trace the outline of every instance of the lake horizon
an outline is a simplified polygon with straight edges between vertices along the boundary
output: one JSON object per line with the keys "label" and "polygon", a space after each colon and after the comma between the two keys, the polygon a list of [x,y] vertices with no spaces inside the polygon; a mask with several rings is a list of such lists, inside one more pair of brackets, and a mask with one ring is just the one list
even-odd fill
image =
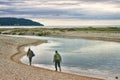
{"label": "lake horizon", "polygon": [[119,29],[120,25],[83,25],[79,26],[81,25],[71,26],[72,25],[68,26],[69,25],[66,26],[62,25],[58,26],[54,26],[50,25],[52,26],[0,26],[0,28],[87,28],[91,27],[96,28],[103,28],[114,27],[118,27]]}

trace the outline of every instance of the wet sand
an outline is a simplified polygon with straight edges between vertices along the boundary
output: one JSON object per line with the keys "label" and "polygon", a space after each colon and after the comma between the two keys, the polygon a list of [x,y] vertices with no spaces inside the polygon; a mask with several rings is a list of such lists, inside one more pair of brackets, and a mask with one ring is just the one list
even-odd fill
{"label": "wet sand", "polygon": [[57,71],[42,68],[34,67],[36,66],[31,66],[24,64],[20,62],[20,58],[24,55],[26,55],[25,50],[24,52],[24,47],[30,45],[36,45],[40,44],[44,42],[47,42],[45,41],[39,40],[26,38],[18,37],[20,38],[16,37],[13,37],[0,35],[0,71],[1,69],[0,74],[0,80],[102,80],[104,79],[95,78],[91,77],[83,76],[72,74],[61,72],[55,72]]}

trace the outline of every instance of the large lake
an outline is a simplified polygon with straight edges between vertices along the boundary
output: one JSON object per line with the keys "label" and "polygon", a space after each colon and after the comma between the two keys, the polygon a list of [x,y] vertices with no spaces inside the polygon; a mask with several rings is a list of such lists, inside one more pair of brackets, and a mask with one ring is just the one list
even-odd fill
{"label": "large lake", "polygon": [[[25,37],[33,38],[37,39],[48,40],[48,43],[44,43],[36,46],[29,46],[25,48],[25,51],[27,51],[29,47],[33,50],[36,56],[33,59],[33,65],[41,67],[48,68],[54,70],[53,57],[55,50],[58,50],[62,57],[62,71],[65,72],[70,72],[70,73],[86,75],[99,77],[104,78],[110,80],[114,80],[115,76],[120,76],[120,43],[115,42],[111,42],[95,40],[77,39],[59,38],[50,37],[46,37],[28,36],[22,36]],[[28,64],[28,59],[25,55],[21,60],[23,63]]]}

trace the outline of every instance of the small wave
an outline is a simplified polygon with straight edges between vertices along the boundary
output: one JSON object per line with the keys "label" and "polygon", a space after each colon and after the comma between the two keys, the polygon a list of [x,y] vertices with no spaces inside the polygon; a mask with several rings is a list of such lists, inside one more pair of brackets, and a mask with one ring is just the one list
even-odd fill
{"label": "small wave", "polygon": [[[118,74],[113,74],[108,71],[99,70],[93,69],[84,69],[77,67],[76,67],[62,66],[62,71],[65,72],[73,74],[81,75],[86,76],[92,77],[101,78],[107,80],[116,80],[115,77],[116,75],[120,75]],[[40,64],[33,64],[34,66],[41,67],[48,69],[54,70],[54,65]]]}

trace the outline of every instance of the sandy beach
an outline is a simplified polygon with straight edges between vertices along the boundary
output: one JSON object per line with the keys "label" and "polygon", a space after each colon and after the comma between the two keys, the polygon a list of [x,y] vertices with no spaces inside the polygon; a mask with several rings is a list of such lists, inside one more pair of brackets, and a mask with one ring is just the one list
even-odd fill
{"label": "sandy beach", "polygon": [[49,36],[63,37],[74,38],[81,38],[95,40],[109,41],[117,42],[120,42],[120,33],[110,32],[98,32],[84,31],[67,31],[65,32],[57,31],[53,33]]}
{"label": "sandy beach", "polygon": [[33,39],[24,38],[18,37],[20,38],[16,37],[13,37],[0,35],[0,71],[1,69],[0,74],[0,80],[104,80],[102,79],[95,78],[84,76],[83,76],[72,74],[62,72],[58,72],[42,68],[40,68],[32,66],[27,65],[20,62],[19,60],[22,56],[26,54],[23,49],[24,49],[25,46],[31,45],[35,45],[40,44],[44,42],[47,42],[45,41]]}

